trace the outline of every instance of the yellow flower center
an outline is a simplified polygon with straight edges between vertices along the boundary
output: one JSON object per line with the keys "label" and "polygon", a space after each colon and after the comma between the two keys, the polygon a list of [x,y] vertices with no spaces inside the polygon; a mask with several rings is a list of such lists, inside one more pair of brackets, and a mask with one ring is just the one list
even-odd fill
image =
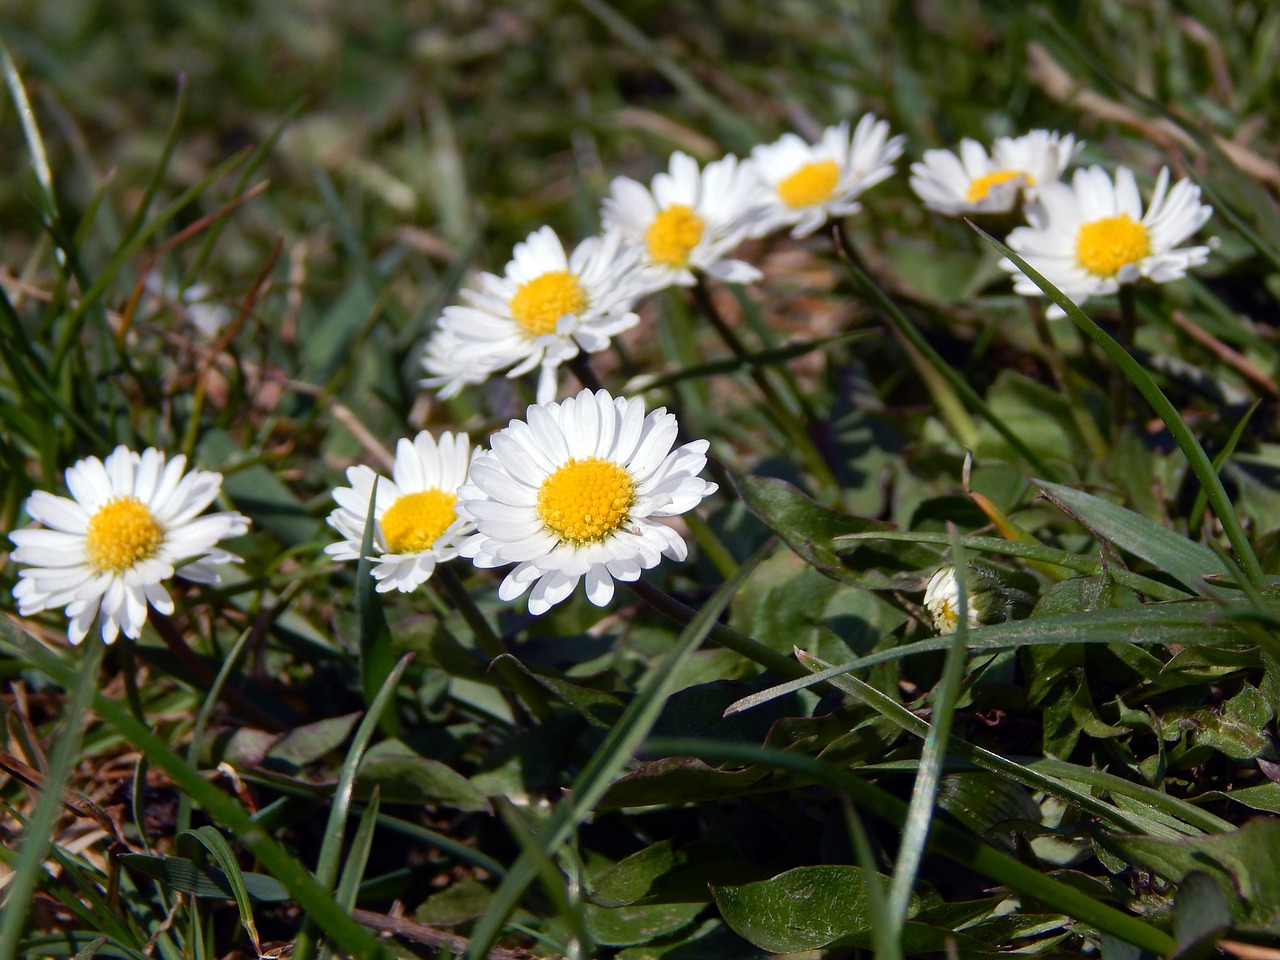
{"label": "yellow flower center", "polygon": [[839,166],[833,158],[807,163],[778,183],[777,190],[784,202],[794,209],[818,204],[829,199],[835,190],[839,179]]}
{"label": "yellow flower center", "polygon": [[1114,277],[1124,266],[1138,261],[1149,255],[1151,250],[1149,235],[1146,227],[1126,214],[1120,214],[1099,219],[1082,225],[1079,229],[1076,242],[1076,259],[1081,267],[1097,276]]}
{"label": "yellow flower center", "polygon": [[163,542],[164,532],[148,508],[133,496],[118,496],[111,499],[94,513],[89,522],[85,542],[90,564],[99,573],[121,573],[137,563],[154,555]]}
{"label": "yellow flower center", "polygon": [[415,553],[429,549],[456,519],[456,495],[434,488],[403,495],[383,514],[380,524],[389,551],[395,554]]}
{"label": "yellow flower center", "polygon": [[672,267],[684,267],[688,265],[690,253],[703,236],[705,223],[688,205],[675,204],[658,213],[646,234],[648,256],[655,262]]}
{"label": "yellow flower center", "polygon": [[[1001,185],[1023,175],[1023,171],[1015,170],[998,170],[973,179],[969,184],[966,194],[966,201],[970,203],[976,203],[986,199],[993,187]],[[1033,186],[1035,182],[1034,177],[1026,173],[1025,181],[1028,186]]]}
{"label": "yellow flower center", "polygon": [[518,324],[532,337],[554,332],[558,320],[564,315],[578,313],[586,307],[587,299],[578,277],[569,271],[550,271],[520,285],[509,303],[511,314]]}
{"label": "yellow flower center", "polygon": [[613,462],[593,456],[581,460],[571,459],[544,480],[538,492],[537,510],[544,523],[564,542],[579,545],[603,541],[626,522],[635,499],[635,482],[623,467]]}

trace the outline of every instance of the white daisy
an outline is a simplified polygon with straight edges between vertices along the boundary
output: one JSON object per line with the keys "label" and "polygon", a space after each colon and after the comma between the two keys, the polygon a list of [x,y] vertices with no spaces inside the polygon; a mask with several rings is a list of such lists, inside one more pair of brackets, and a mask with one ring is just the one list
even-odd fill
{"label": "white daisy", "polygon": [[[932,617],[934,628],[939,634],[948,635],[956,632],[959,622],[959,588],[955,567],[949,565],[941,568],[933,574],[927,585],[924,597],[924,605]],[[967,621],[971,628],[979,626],[977,612],[969,596]]]}
{"label": "white daisy", "polygon": [[465,305],[446,307],[421,361],[430,376],[421,381],[423,386],[440,388],[440,395],[446,398],[505,369],[512,378],[541,367],[537,395],[541,403],[555,397],[557,368],[583,351],[596,352],[605,348],[613,336],[639,323],[631,308],[648,291],[638,249],[615,231],[585,240],[568,256],[552,228],[545,226],[517,245],[502,277],[482,272],[476,289],[465,289],[460,293]]}
{"label": "white daisy", "polygon": [[[1030,226],[1014,229],[1005,242],[1076,304],[1090,297],[1115,293],[1121,284],[1132,283],[1144,277],[1160,283],[1183,277],[1189,268],[1207,261],[1208,246],[1176,247],[1208,221],[1213,208],[1200,203],[1200,187],[1185,179],[1168,189],[1168,168],[1161,169],[1145,215],[1133,172],[1124,166],[1117,169],[1114,183],[1104,169],[1094,166],[1076,171],[1071,183],[1049,183],[1040,188],[1036,201],[1025,208]],[[1006,258],[999,266],[1014,274],[1014,290],[1023,295],[1043,295],[1039,288]],[[1048,311],[1053,317],[1064,314],[1055,304]]]}
{"label": "white daisy", "polygon": [[962,139],[957,153],[942,149],[927,150],[921,161],[911,164],[910,186],[928,208],[950,215],[973,213],[1001,213],[1010,211],[1023,199],[1033,199],[1039,187],[1058,180],[1083,143],[1076,143],[1073,136],[1042,130],[1034,130],[1017,138],[997,137],[989,156],[982,144],[970,139]]}
{"label": "white daisy", "polygon": [[444,432],[437,441],[428,431],[421,431],[412,441],[403,437],[398,443],[391,479],[380,476],[367,466],[359,465],[346,470],[351,487],[338,487],[332,494],[339,507],[326,519],[345,539],[324,548],[326,553],[338,560],[359,560],[371,495],[376,487],[373,569],[377,592],[412,591],[432,577],[437,563],[456,558],[458,543],[475,528],[457,514],[458,491],[479,448],[471,449],[468,434]]}
{"label": "white daisy", "polygon": [[491,438],[492,449],[476,457],[467,483],[460,491],[459,514],[474,521],[478,531],[461,545],[460,553],[485,568],[516,564],[499,587],[499,597],[510,602],[531,588],[528,610],[538,616],[567,598],[585,576],[587,599],[600,607],[613,597],[614,580],[633,581],[664,556],[683,561],[688,549],[680,534],[657,519],[686,513],[718,488],[698,476],[706,464],[707,440],[696,440],[672,450],[678,431],[676,417],[662,408],[645,415],[643,399],[612,398],[607,391],[584,391],[562,402],[529,406],[526,421],[514,420]]}
{"label": "white daisy", "polygon": [[657,173],[649,189],[631,178],[617,177],[612,181],[610,196],[603,201],[601,216],[606,229],[612,228],[641,245],[654,290],[674,285],[693,285],[696,270],[727,282],[746,283],[760,279],[761,274],[754,266],[727,257],[749,234],[758,210],[754,203],[756,184],[749,170],[732,155],[711,163],[700,171],[695,159],[679,151],[671,156],[668,172]]}
{"label": "white daisy", "polygon": [[787,133],[774,143],[756,146],[752,151],[751,160],[759,180],[765,211],[754,227],[753,236],[763,236],[783,227],[792,226],[791,237],[800,238],[811,234],[831,218],[852,214],[862,208],[857,198],[868,189],[890,176],[903,148],[904,136],[888,137],[889,123],[866,113],[850,136],[848,121],[826,128],[818,143],[810,145],[794,133]]}
{"label": "white daisy", "polygon": [[147,617],[148,603],[163,615],[172,613],[175,605],[160,581],[175,575],[198,583],[216,583],[220,579],[214,565],[240,561],[236,556],[214,546],[220,540],[245,533],[250,521],[239,513],[223,512],[198,516],[221,491],[222,474],[196,469],[184,475],[186,459],[179,455],[166,463],[165,454],[151,447],[139,454],[119,445],[103,462],[93,456],[80,461],[64,473],[71,499],[36,490],[26,502],[26,511],[43,529],[24,528],[8,534],[17,547],[11,559],[31,566],[19,571],[20,580],[13,592],[23,616],[65,606],[68,639],[75,644],[84,638],[95,616],[100,614],[101,639],[110,644],[121,633],[136,640]]}

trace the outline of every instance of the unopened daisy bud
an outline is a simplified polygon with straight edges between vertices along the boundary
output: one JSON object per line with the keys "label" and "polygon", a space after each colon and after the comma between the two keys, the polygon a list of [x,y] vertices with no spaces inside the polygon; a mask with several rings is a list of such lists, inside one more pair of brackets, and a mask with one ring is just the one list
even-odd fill
{"label": "unopened daisy bud", "polygon": [[400,439],[390,480],[361,465],[349,468],[346,475],[351,486],[335,488],[332,495],[339,506],[326,521],[345,538],[324,548],[326,553],[338,560],[359,560],[370,500],[377,485],[374,513],[372,572],[379,592],[397,591],[410,592],[432,577],[437,563],[456,558],[458,543],[475,528],[457,514],[458,491],[479,448],[471,448],[467,433],[443,433],[438,440],[425,430],[412,439]]}
{"label": "unopened daisy bud", "polygon": [[499,587],[499,598],[510,602],[530,590],[528,610],[538,616],[569,597],[583,579],[588,601],[604,607],[614,597],[614,580],[633,581],[665,556],[680,562],[688,555],[684,538],[661,520],[686,513],[717,489],[717,484],[701,479],[709,441],[699,439],[672,449],[678,434],[677,418],[662,408],[646,414],[643,399],[613,398],[607,391],[583,391],[565,401],[529,406],[525,421],[515,420],[491,437],[491,449],[475,457],[467,483],[459,490],[459,514],[475,523],[477,532],[462,543],[458,552],[483,569],[516,564]]}
{"label": "unopened daisy bud", "polygon": [[[967,620],[969,628],[1005,622],[1010,617],[1010,596],[997,576],[981,568],[970,566],[966,582]],[[948,564],[935,572],[929,581],[925,591],[924,604],[931,616],[935,630],[944,635],[954,633],[959,626],[959,587],[956,568]]]}
{"label": "unopened daisy bud", "polygon": [[225,512],[200,515],[220,493],[222,474],[201,470],[185,471],[185,456],[170,458],[152,447],[139,454],[120,446],[103,460],[89,456],[65,472],[70,499],[37,490],[27,501],[26,510],[44,529],[24,528],[8,534],[17,548],[11,556],[15,562],[32,565],[19,571],[20,580],[13,592],[23,616],[63,606],[68,619],[67,635],[71,643],[80,643],[97,615],[103,642],[112,643],[122,631],[127,638],[138,638],[150,607],[167,616],[175,606],[161,582],[175,575],[197,583],[218,583],[216,565],[240,561],[236,556],[214,546],[222,539],[246,533],[250,520],[239,513]]}

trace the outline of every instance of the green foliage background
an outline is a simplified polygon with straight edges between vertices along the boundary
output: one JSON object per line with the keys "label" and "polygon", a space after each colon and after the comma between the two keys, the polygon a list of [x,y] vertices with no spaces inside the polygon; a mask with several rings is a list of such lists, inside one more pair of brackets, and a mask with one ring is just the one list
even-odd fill
{"label": "green foliage background", "polygon": [[[9,3],[0,12],[8,69],[0,116],[0,521],[13,530],[32,489],[62,491],[62,472],[80,457],[154,445],[226,474],[224,505],[252,516],[243,571],[216,589],[184,588],[173,621],[154,620],[140,641],[66,648],[59,615],[20,619],[6,589],[0,635],[3,725],[0,956],[223,957],[293,945],[294,954],[738,958],[808,951],[830,956],[1209,955],[1276,946],[1280,912],[1280,762],[1275,747],[1280,446],[1275,442],[1280,169],[1274,115],[1280,8],[1264,3],[1215,4],[522,2]],[[601,613],[578,596],[537,620],[497,600],[492,577],[460,567],[410,596],[373,596],[371,580],[327,561],[325,517],[343,470],[425,427],[485,435],[524,411],[530,384],[498,380],[443,404],[417,389],[422,342],[471,269],[498,271],[515,243],[544,223],[573,239],[592,235],[612,176],[649,180],[678,148],[704,161],[874,110],[908,138],[905,159],[844,226],[860,266],[847,264],[826,236],[756,241],[742,251],[767,277],[747,291],[711,286],[714,304],[743,344],[735,353],[689,298],[664,294],[643,307],[644,326],[596,365],[610,389],[671,406],[724,467],[721,493],[689,522],[695,555]],[[1088,141],[1078,162],[1133,166],[1147,189],[1162,163],[1196,180],[1213,206],[1211,262],[1181,282],[1136,291],[1137,336],[1118,360],[1104,339],[1122,309],[1113,299],[1044,328],[995,266],[1000,255],[964,224],[925,212],[907,186],[906,165],[928,148],[1052,128]],[[934,568],[970,560],[1031,616],[934,637],[919,595]],[[234,316],[227,337],[201,337],[182,306],[143,289],[152,269]],[[1115,379],[1118,368],[1169,398],[1165,410]],[[509,651],[497,668],[477,610]]]}

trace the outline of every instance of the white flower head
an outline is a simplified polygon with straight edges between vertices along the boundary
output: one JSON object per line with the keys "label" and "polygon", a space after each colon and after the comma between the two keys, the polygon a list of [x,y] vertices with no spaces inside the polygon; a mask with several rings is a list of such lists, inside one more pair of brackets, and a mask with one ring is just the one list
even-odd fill
{"label": "white flower head", "polygon": [[220,493],[222,474],[198,469],[184,474],[185,456],[167,457],[152,447],[139,454],[119,445],[104,461],[92,456],[75,463],[65,474],[70,499],[36,490],[26,502],[27,513],[44,528],[24,528],[8,534],[16,546],[11,559],[30,566],[19,571],[20,580],[13,592],[23,616],[64,606],[68,621],[67,639],[76,644],[84,638],[95,616],[99,615],[102,640],[110,644],[121,633],[136,640],[146,619],[148,603],[163,615],[173,613],[174,603],[160,582],[175,575],[199,583],[218,583],[217,564],[239,562],[239,558],[215,546],[219,540],[247,532],[249,520],[237,512],[220,512],[199,516]]}
{"label": "white flower head", "polygon": [[[1208,246],[1177,247],[1209,219],[1213,208],[1200,203],[1200,187],[1185,179],[1168,189],[1169,169],[1161,168],[1145,215],[1133,172],[1124,166],[1117,169],[1114,182],[1101,166],[1077,169],[1070,185],[1059,182],[1044,185],[1026,211],[1030,226],[1014,229],[1006,244],[1076,304],[1090,297],[1115,293],[1121,284],[1133,283],[1144,277],[1160,284],[1183,277],[1189,268],[1207,261]],[[1023,295],[1043,295],[1039,288],[1006,258],[999,265],[1014,275],[1014,290]],[[1048,310],[1049,316],[1062,316],[1064,312],[1055,305]]]}
{"label": "white flower head", "polygon": [[942,149],[927,150],[921,161],[911,164],[910,186],[928,208],[950,215],[1010,212],[1023,199],[1033,199],[1040,187],[1060,180],[1063,172],[1082,147],[1072,136],[1044,130],[1034,130],[1021,137],[997,137],[990,154],[980,143],[967,138],[962,140],[957,153]]}
{"label": "white flower head", "polygon": [[[932,617],[934,628],[939,634],[948,635],[955,632],[959,624],[959,586],[955,566],[947,565],[936,571],[929,580],[924,597],[924,605]],[[977,612],[970,595],[968,599],[967,620],[970,627],[978,626]]]}
{"label": "white flower head", "polygon": [[829,218],[849,215],[862,209],[857,197],[891,175],[903,148],[904,136],[888,137],[889,123],[866,113],[851,134],[848,121],[827,128],[817,143],[809,144],[794,133],[787,133],[774,143],[754,147],[750,158],[758,178],[765,210],[752,232],[759,237],[789,225],[792,237],[801,238],[819,229]]}
{"label": "white flower head", "polygon": [[499,597],[510,602],[531,589],[528,610],[538,616],[568,597],[584,577],[589,602],[602,607],[612,600],[615,580],[633,581],[664,556],[680,561],[688,555],[681,535],[659,520],[688,512],[718,488],[699,476],[706,463],[707,440],[697,440],[672,449],[679,428],[675,416],[660,408],[646,415],[643,400],[585,390],[561,402],[529,406],[525,421],[515,420],[491,437],[492,449],[476,457],[467,483],[460,491],[459,514],[474,521],[478,531],[461,545],[460,552],[484,569],[516,563],[499,588]]}
{"label": "white flower head", "polygon": [[439,388],[441,397],[448,397],[505,369],[512,378],[540,367],[537,397],[541,403],[555,398],[558,366],[581,353],[603,351],[612,337],[640,322],[632,307],[648,290],[639,250],[614,230],[585,240],[568,255],[552,228],[544,226],[517,245],[502,277],[482,272],[476,288],[461,291],[463,304],[446,308],[421,360],[429,376],[420,382],[424,387]]}
{"label": "white flower head", "polygon": [[424,430],[412,440],[403,438],[398,441],[391,479],[380,476],[367,466],[359,465],[346,470],[350,486],[336,488],[332,495],[339,506],[326,519],[345,539],[325,547],[325,552],[337,560],[358,560],[371,498],[375,487],[372,575],[378,582],[376,590],[410,592],[432,577],[437,564],[457,557],[457,544],[475,528],[457,514],[458,491],[479,448],[472,449],[467,433],[442,433],[438,440]]}
{"label": "white flower head", "polygon": [[603,201],[601,215],[605,229],[615,229],[641,246],[653,291],[673,285],[693,285],[696,269],[726,282],[747,283],[760,279],[761,273],[750,264],[727,257],[749,235],[759,208],[755,204],[756,184],[748,168],[730,155],[699,169],[695,159],[679,151],[671,156],[668,171],[656,174],[649,188],[632,179],[619,176],[612,181],[610,195]]}

